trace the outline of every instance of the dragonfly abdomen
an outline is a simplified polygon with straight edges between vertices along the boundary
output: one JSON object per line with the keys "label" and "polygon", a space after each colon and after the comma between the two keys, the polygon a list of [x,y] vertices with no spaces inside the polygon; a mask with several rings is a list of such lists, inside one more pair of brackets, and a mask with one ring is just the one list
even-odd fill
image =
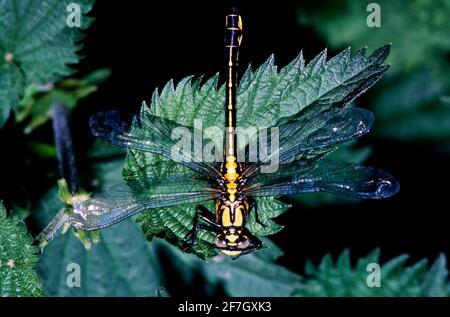
{"label": "dragonfly abdomen", "polygon": [[238,50],[242,40],[242,20],[240,15],[233,13],[226,15],[225,44],[225,50],[227,62],[226,64],[227,70],[226,85],[227,87],[225,116],[226,118],[226,153],[224,154],[226,163],[226,173],[224,176],[227,181],[227,190],[232,202],[234,201],[236,190],[236,181],[239,175],[237,171],[237,154],[236,137],[234,132],[236,125],[236,101],[237,79]]}
{"label": "dragonfly abdomen", "polygon": [[225,43],[226,47],[239,47],[241,43],[242,37],[242,20],[241,16],[235,13],[231,13],[226,16]]}

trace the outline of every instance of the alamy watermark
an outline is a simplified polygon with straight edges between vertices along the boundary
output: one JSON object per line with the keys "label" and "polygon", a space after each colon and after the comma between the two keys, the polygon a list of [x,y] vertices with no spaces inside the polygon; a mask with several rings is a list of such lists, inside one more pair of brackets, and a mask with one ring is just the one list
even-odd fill
{"label": "alamy watermark", "polygon": [[66,25],[70,28],[80,28],[81,26],[81,16],[82,18],[81,12],[81,8],[80,4],[74,2],[69,4],[68,3],[66,10],[69,14],[67,16],[66,21]]}
{"label": "alamy watermark", "polygon": [[[366,267],[366,271],[368,274],[366,279],[366,283],[367,287],[372,288],[381,288],[381,266],[377,263],[369,263]],[[68,288],[81,288],[81,268],[79,264],[75,263],[69,263],[66,268],[66,272],[68,273],[66,280],[66,284]],[[7,263],[12,267],[13,264]]]}
{"label": "alamy watermark", "polygon": [[366,270],[369,274],[366,279],[366,285],[370,288],[377,288],[381,287],[381,268],[379,264],[377,263],[371,263],[367,265]]}
{"label": "alamy watermark", "polygon": [[257,128],[253,127],[243,128],[238,127],[232,131],[233,137],[229,138],[229,130],[215,126],[210,126],[203,130],[202,120],[195,119],[193,130],[186,127],[178,127],[172,130],[171,135],[171,139],[175,143],[171,150],[171,159],[176,162],[223,162],[227,150],[234,145],[230,142],[236,142],[237,152],[235,155],[237,162],[261,162],[261,173],[273,173],[277,171],[279,166],[280,149],[279,138],[279,130],[277,127],[265,128]]}
{"label": "alamy watermark", "polygon": [[381,8],[379,4],[377,3],[369,3],[366,8],[366,11],[371,13],[367,16],[366,22],[367,26],[370,28],[378,27],[377,28],[381,27]]}
{"label": "alamy watermark", "polygon": [[66,270],[69,274],[67,275],[66,282],[67,287],[72,288],[80,288],[81,286],[81,269],[79,264],[75,263],[71,263],[67,265]]}

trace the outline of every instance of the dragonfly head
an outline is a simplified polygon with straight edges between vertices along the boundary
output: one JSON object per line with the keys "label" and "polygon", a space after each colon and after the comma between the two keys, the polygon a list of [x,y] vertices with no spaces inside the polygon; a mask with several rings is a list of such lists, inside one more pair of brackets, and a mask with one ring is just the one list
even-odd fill
{"label": "dragonfly head", "polygon": [[249,245],[249,238],[243,234],[243,230],[240,228],[224,228],[223,231],[216,236],[215,243],[216,247],[220,249],[223,254],[233,257],[236,257],[240,255],[242,251],[246,249]]}

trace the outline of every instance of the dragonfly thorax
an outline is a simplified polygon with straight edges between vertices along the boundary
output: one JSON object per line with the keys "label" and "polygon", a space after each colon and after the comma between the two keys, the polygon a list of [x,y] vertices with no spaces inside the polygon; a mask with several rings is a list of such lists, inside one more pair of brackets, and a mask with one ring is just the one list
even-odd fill
{"label": "dragonfly thorax", "polygon": [[224,195],[216,201],[216,221],[221,227],[221,229],[217,235],[215,240],[215,244],[221,251],[223,253],[230,256],[238,256],[244,249],[248,247],[249,243],[248,237],[243,233],[246,220],[248,214],[249,204],[246,198],[239,199],[231,201],[225,197],[228,195]]}

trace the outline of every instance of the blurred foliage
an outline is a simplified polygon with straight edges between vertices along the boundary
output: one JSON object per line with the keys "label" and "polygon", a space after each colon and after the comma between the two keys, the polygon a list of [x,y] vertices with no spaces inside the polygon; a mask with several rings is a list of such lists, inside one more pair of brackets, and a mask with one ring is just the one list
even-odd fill
{"label": "blurred foliage", "polygon": [[[445,143],[450,144],[450,103],[448,99],[450,92],[444,81],[440,80],[433,76],[430,70],[421,69],[420,70],[403,75],[394,76],[387,80],[381,83],[373,97],[373,106],[376,112],[377,118],[374,129],[375,135],[389,139],[414,142],[420,141],[425,142],[437,142],[441,145]],[[450,71],[447,73],[450,79]]]}
{"label": "blurred foliage", "polygon": [[68,27],[66,21],[69,15],[66,7],[74,1],[66,0],[45,0],[39,1],[27,0],[1,0],[0,5],[0,11],[2,15],[0,26],[0,129],[8,118],[11,110],[16,110],[27,87],[31,84],[44,85],[58,81],[73,72],[69,65],[77,63],[81,57],[76,54],[83,46],[79,43],[84,35],[81,31],[85,29],[92,23],[93,19],[85,15],[92,9],[93,0],[78,0],[82,14],[80,27]]}
{"label": "blurred foliage", "polygon": [[156,240],[150,244],[154,247],[164,276],[165,288],[170,296],[187,296],[184,290],[173,286],[181,280],[183,285],[188,285],[188,288],[195,287],[194,293],[206,295],[249,296],[253,297],[260,296],[290,296],[301,284],[302,278],[283,267],[274,263],[284,253],[268,239],[263,239],[266,248],[258,252],[241,257],[235,260],[223,255],[216,256],[207,262],[203,261],[192,255],[188,255],[160,240]]}
{"label": "blurred foliage", "polygon": [[[288,65],[279,71],[275,65],[273,55],[254,72],[249,66],[239,83],[237,101],[239,108],[237,115],[240,128],[257,127],[263,128],[273,126],[297,118],[306,117],[313,113],[334,109],[349,103],[376,83],[387,69],[382,63],[389,53],[389,46],[384,46],[376,50],[370,57],[365,57],[365,50],[360,50],[353,54],[347,49],[327,61],[327,52],[323,51],[306,65],[302,53]],[[140,119],[142,125],[146,125],[150,114],[174,121],[185,126],[194,126],[194,120],[201,118],[203,128],[224,125],[222,108],[225,101],[225,85],[218,87],[218,74],[202,83],[203,77],[194,80],[190,77],[183,78],[176,87],[171,80],[160,93],[156,90],[153,94],[150,107],[144,103],[141,109]],[[180,243],[192,227],[196,209],[196,204],[185,204],[178,206],[146,210],[138,219],[149,240],[156,236],[161,237],[175,245]],[[148,153],[130,149],[125,162],[124,177],[128,180],[143,179],[147,177],[163,178],[173,175],[187,174],[196,177],[195,173],[173,161]],[[272,235],[283,228],[271,219],[287,210],[289,206],[271,197],[257,198],[258,212],[264,227],[256,223],[253,213],[248,222],[248,228],[254,235],[261,236]],[[207,258],[218,253],[214,245],[214,233],[201,230],[192,249],[200,258]],[[323,154],[324,148],[310,150],[302,154],[312,158],[317,151]],[[205,204],[210,211],[214,210],[213,201]]]}
{"label": "blurred foliage", "polygon": [[[31,177],[20,177],[20,175],[32,175],[48,179],[55,175],[51,164],[57,157],[55,145],[46,138],[42,138],[41,132],[46,129],[37,129],[52,120],[52,106],[56,103],[61,103],[67,105],[70,113],[75,107],[79,101],[97,90],[99,85],[108,79],[110,75],[110,69],[98,69],[79,79],[73,78],[68,78],[52,85],[42,86],[30,85],[25,95],[17,109],[16,123],[6,125],[0,132],[0,143],[9,149],[8,155],[1,158],[2,165],[1,169],[4,184],[0,184],[0,196],[11,203],[16,211],[20,211],[24,218],[27,214],[28,207],[32,202],[29,193],[35,193],[36,189],[30,187],[35,186],[35,180]],[[36,169],[37,164],[40,168]]]}
{"label": "blurred foliage", "polygon": [[368,5],[374,1],[366,0],[355,1],[349,0],[326,0],[317,4],[310,2],[304,2],[305,7],[300,7],[298,11],[298,19],[301,24],[312,25],[331,47],[336,48],[348,46],[362,47],[364,46],[377,47],[389,41],[393,44],[392,52],[386,61],[394,66],[393,72],[400,70],[410,70],[422,65],[426,62],[428,66],[432,65],[439,68],[444,65],[448,66],[445,59],[450,49],[450,41],[448,35],[450,28],[450,21],[447,16],[450,11],[450,2],[446,0],[383,0],[375,1],[381,7],[381,27],[367,27],[367,18],[372,11],[367,10]]}
{"label": "blurred foliage", "polygon": [[376,249],[365,257],[359,259],[355,267],[351,265],[350,252],[346,250],[340,254],[335,263],[329,254],[323,257],[319,265],[315,267],[309,260],[305,267],[305,283],[295,291],[295,295],[300,296],[412,296],[450,296],[450,284],[445,256],[441,253],[430,268],[426,259],[411,265],[406,265],[409,255],[402,255],[388,261],[381,266],[380,287],[368,287],[367,280],[371,280],[370,274],[374,273],[373,269],[368,271],[367,266],[372,263],[380,263],[380,251]]}
{"label": "blurred foliage", "polygon": [[0,297],[11,296],[43,296],[44,294],[42,285],[40,279],[34,269],[36,263],[39,258],[35,255],[38,251],[36,247],[31,245],[33,241],[32,237],[28,234],[27,226],[16,216],[14,215],[7,216],[6,209],[0,201]]}
{"label": "blurred foliage", "polygon": [[79,100],[85,98],[98,89],[98,86],[108,79],[111,73],[109,69],[102,68],[94,71],[80,79],[69,78],[55,84],[51,84],[42,86],[38,86],[33,84],[28,87],[23,98],[18,105],[16,121],[20,123],[27,120],[26,126],[23,133],[28,134],[38,127],[50,120],[52,104],[56,102],[62,103],[71,109],[75,107]]}
{"label": "blurred foliage", "polygon": [[298,4],[298,23],[312,26],[332,48],[337,49],[350,45],[360,47],[364,46],[375,47],[390,41],[393,45],[392,52],[387,61],[392,64],[392,69],[371,94],[375,101],[369,103],[376,113],[375,135],[384,138],[405,141],[433,141],[450,143],[450,108],[447,100],[450,95],[450,67],[448,59],[450,52],[450,39],[448,35],[450,24],[448,17],[450,10],[450,2],[446,0],[384,0],[376,1],[381,10],[381,27],[368,27],[366,21],[372,11],[367,11],[368,4],[374,2],[367,0],[360,1],[346,0],[327,0],[316,4],[311,2]]}

